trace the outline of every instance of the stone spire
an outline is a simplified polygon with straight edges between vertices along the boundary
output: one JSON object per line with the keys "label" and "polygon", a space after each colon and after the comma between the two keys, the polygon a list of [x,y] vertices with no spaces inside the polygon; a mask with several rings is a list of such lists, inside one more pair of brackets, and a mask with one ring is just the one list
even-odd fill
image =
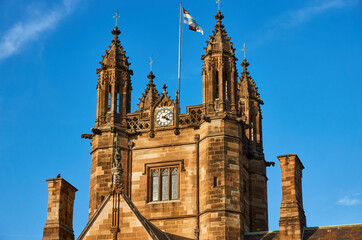
{"label": "stone spire", "polygon": [[131,96],[131,92],[132,88],[131,83],[130,76],[133,75],[133,71],[129,69],[129,65],[128,58],[120,43],[118,37],[121,33],[117,26],[110,32],[115,36],[113,37],[112,44],[102,57],[101,67],[97,69],[97,74],[99,74],[98,85],[97,83],[98,98],[96,128],[106,123],[126,125],[126,114],[130,112]]}
{"label": "stone spire", "polygon": [[129,70],[128,66],[132,64],[128,63],[128,58],[130,57],[126,57],[126,51],[124,51],[122,45],[121,47],[120,41],[118,37],[121,33],[117,26],[110,32],[115,36],[111,42],[113,44],[108,48],[110,49],[105,51],[105,55],[102,55],[102,61],[100,62],[101,66],[101,70],[103,66],[104,67],[108,68],[106,67],[120,68],[124,67],[128,70]]}
{"label": "stone spire", "polygon": [[213,34],[207,42],[206,40],[207,46],[205,49],[205,54],[200,58],[204,61],[202,74],[203,76],[203,102],[206,114],[211,114],[214,112],[231,112],[236,114],[237,96],[236,90],[237,86],[237,76],[235,50],[233,44],[230,40],[222,23],[223,16],[219,10],[214,18],[217,20]]}

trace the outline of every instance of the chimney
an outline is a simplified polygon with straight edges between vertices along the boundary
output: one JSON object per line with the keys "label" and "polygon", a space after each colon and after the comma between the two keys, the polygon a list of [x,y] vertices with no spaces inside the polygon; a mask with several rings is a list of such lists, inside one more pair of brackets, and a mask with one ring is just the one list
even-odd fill
{"label": "chimney", "polygon": [[74,240],[73,223],[73,207],[75,196],[75,192],[78,190],[58,175],[58,177],[56,178],[46,180],[48,183],[48,209],[47,218],[44,229],[43,236],[42,240]]}
{"label": "chimney", "polygon": [[301,240],[303,236],[303,232],[306,225],[306,218],[304,213],[302,197],[302,185],[301,181],[302,177],[302,170],[305,168],[296,154],[290,154],[284,155],[277,156],[280,162],[281,171],[282,175],[282,200],[280,209],[279,232],[280,235],[279,240]]}

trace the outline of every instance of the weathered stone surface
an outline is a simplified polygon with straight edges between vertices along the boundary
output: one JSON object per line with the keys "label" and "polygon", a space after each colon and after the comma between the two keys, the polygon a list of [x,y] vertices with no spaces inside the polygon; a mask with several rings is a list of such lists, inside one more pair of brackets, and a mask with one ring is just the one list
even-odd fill
{"label": "weathered stone surface", "polygon": [[59,177],[47,180],[48,184],[48,209],[47,218],[44,229],[43,236],[42,240],[74,240],[73,225],[73,207],[76,189],[69,183],[59,176]]}

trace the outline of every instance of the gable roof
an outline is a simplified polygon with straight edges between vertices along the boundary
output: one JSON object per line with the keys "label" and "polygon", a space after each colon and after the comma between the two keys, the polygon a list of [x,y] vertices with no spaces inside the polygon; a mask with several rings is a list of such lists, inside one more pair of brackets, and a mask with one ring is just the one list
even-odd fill
{"label": "gable roof", "polygon": [[[120,201],[124,201],[131,211],[132,213],[138,220],[142,225],[145,231],[147,232],[151,239],[156,240],[171,240],[169,236],[164,232],[159,229],[149,221],[143,216],[141,214],[131,200],[124,194],[120,194],[120,197],[121,195]],[[110,203],[111,205],[110,199],[113,194],[111,191],[105,198],[97,210],[89,220],[87,224],[77,239],[77,240],[81,240],[85,238],[87,234],[91,229],[94,224],[100,216],[102,214],[104,214],[104,211],[109,211],[109,208],[105,207]],[[122,217],[121,215],[120,218]]]}
{"label": "gable roof", "polygon": [[[308,240],[331,239],[341,239],[357,240],[361,239],[362,233],[362,224],[354,224],[352,225],[338,225],[334,226],[314,227],[310,227],[305,229],[303,235],[303,240]],[[245,234],[244,240],[279,240],[279,231],[272,231],[270,232],[250,232]]]}

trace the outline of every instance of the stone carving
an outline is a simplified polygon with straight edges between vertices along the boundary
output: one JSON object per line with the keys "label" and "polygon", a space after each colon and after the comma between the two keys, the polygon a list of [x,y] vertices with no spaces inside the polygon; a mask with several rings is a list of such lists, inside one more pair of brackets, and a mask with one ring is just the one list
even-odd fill
{"label": "stone carving", "polygon": [[140,101],[139,105],[138,103],[139,110],[147,110],[151,108],[161,97],[156,88],[156,86],[153,81],[153,80],[155,77],[155,76],[151,70],[149,74],[147,77],[149,79],[149,83],[147,84],[147,88],[145,89],[145,93],[143,93],[141,98],[139,99]]}

